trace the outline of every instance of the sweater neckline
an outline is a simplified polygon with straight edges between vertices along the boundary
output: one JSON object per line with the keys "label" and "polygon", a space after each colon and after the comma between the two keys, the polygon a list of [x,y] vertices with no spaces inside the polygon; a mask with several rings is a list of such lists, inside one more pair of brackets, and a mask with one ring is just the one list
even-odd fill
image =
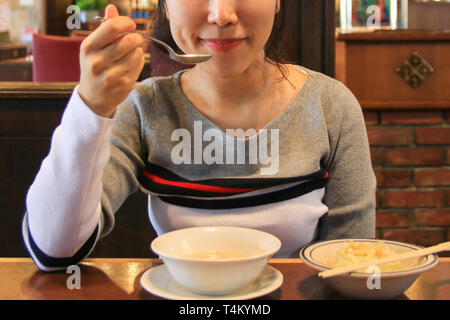
{"label": "sweater neckline", "polygon": [[189,70],[189,69],[180,70],[174,74],[175,84],[178,91],[183,101],[183,105],[187,106],[195,115],[195,118],[200,118],[202,122],[206,123],[211,127],[215,129],[220,131],[222,135],[229,139],[242,140],[249,140],[257,138],[262,130],[268,131],[274,127],[278,130],[280,126],[276,126],[276,123],[281,122],[284,126],[289,121],[282,121],[285,116],[290,113],[290,110],[296,106],[305,95],[312,81],[312,77],[314,72],[302,66],[294,65],[296,67],[307,75],[306,81],[296,95],[286,107],[272,119],[268,122],[253,135],[249,137],[242,138],[231,136],[224,131],[217,125],[197,109],[191,102],[184,93],[181,86],[181,74]]}

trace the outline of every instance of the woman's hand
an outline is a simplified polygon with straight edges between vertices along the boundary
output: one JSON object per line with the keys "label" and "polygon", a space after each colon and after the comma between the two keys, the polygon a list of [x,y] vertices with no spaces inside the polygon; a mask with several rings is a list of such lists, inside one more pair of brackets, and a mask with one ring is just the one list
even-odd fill
{"label": "woman's hand", "polygon": [[82,42],[80,50],[80,57],[81,73],[78,93],[87,105],[97,114],[104,117],[112,118],[118,105],[124,101],[133,89],[145,63],[144,53],[142,48],[146,42],[140,34],[128,34],[123,37],[119,34],[136,30],[136,25],[132,19],[128,17],[120,16],[115,5],[109,5],[105,10],[107,20]]}

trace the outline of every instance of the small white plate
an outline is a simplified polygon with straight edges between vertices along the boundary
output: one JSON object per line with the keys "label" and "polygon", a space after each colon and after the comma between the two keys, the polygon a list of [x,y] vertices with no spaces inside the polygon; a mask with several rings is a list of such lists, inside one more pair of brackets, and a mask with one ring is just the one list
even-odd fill
{"label": "small white plate", "polygon": [[178,300],[243,300],[256,298],[265,295],[274,291],[280,287],[283,281],[283,276],[281,272],[271,266],[267,265],[258,279],[244,288],[232,294],[219,296],[200,295],[189,291],[176,282],[169,273],[167,268],[164,264],[147,270],[142,276],[140,282],[143,288],[150,293],[165,299]]}

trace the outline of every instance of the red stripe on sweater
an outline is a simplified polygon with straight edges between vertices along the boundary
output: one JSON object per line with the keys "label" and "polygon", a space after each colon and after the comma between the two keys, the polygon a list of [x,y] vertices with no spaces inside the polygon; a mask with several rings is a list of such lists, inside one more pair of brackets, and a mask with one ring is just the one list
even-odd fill
{"label": "red stripe on sweater", "polygon": [[144,171],[144,175],[151,180],[157,183],[167,185],[179,187],[189,189],[212,192],[223,193],[233,193],[253,191],[257,189],[255,188],[244,189],[240,188],[228,188],[213,186],[197,184],[193,183],[181,182],[177,182],[164,179],[157,176],[146,171]]}

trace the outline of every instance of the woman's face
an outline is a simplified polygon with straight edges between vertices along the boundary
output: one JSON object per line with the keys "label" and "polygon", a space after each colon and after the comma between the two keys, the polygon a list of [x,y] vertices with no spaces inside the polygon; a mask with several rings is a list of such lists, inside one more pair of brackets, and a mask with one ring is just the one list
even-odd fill
{"label": "woman's face", "polygon": [[208,62],[203,63],[198,66],[204,68],[218,76],[226,77],[244,72],[256,59],[261,61],[264,57],[264,47],[272,31],[275,15],[279,10],[280,0],[166,0],[166,7],[172,35],[179,48],[186,53],[206,53],[214,55]]}

